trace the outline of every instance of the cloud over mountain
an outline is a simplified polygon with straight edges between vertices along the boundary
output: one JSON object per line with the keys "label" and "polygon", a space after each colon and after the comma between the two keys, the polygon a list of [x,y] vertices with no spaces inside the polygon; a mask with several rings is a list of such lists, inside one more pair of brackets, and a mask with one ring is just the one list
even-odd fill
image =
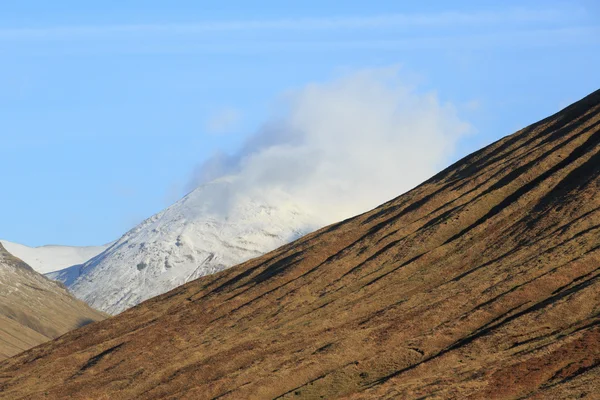
{"label": "cloud over mountain", "polygon": [[441,103],[435,93],[422,93],[402,81],[398,68],[388,68],[364,70],[324,83],[313,83],[299,90],[289,92],[280,98],[278,110],[254,135],[250,136],[243,147],[235,154],[217,154],[200,165],[194,172],[189,189],[224,176],[237,175],[236,186],[218,203],[225,213],[238,196],[251,195],[284,202],[290,197],[324,224],[345,218],[375,206],[415,186],[447,163],[454,152],[457,141],[470,130],[469,124],[461,120],[452,104]]}

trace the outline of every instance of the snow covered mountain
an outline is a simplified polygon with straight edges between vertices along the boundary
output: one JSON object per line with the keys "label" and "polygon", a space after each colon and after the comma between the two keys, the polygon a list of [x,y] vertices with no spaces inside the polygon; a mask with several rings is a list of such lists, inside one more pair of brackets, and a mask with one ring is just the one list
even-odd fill
{"label": "snow covered mountain", "polygon": [[24,245],[3,240],[0,240],[0,242],[9,253],[22,260],[39,273],[44,274],[63,269],[83,263],[107,249],[110,245],[98,246],[91,246],[81,247],[52,245],[36,247],[29,247]]}
{"label": "snow covered mountain", "polygon": [[234,178],[226,178],[204,185],[196,189],[173,205],[148,219],[127,233],[103,252],[82,265],[46,275],[63,282],[73,294],[95,308],[111,314],[116,314],[141,302],[199,277],[214,273],[274,249],[316,228],[311,222],[312,218],[291,202],[279,203],[275,206],[249,196],[237,198],[234,204],[222,204],[223,200],[232,198],[230,191],[235,190]]}

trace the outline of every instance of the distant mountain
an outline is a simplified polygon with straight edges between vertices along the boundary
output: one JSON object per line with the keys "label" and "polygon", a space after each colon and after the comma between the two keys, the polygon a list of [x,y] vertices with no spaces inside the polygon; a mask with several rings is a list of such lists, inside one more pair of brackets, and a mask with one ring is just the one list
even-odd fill
{"label": "distant mountain", "polygon": [[61,335],[71,330],[94,321],[103,320],[107,316],[92,309],[83,302],[72,297],[65,288],[35,272],[30,266],[7,252],[0,243],[0,360],[9,357]]}
{"label": "distant mountain", "polygon": [[230,177],[201,186],[170,207],[148,219],[127,233],[103,252],[82,265],[48,274],[50,278],[63,282],[73,294],[95,308],[111,314],[115,314],[196,278],[217,272],[251,258],[259,256],[297,238],[315,228],[307,214],[291,203],[272,205],[247,197],[239,198],[234,204],[222,205],[223,199],[232,199],[229,193],[236,178]]}
{"label": "distant mountain", "polygon": [[0,240],[0,242],[8,252],[24,261],[39,273],[44,274],[63,269],[86,262],[106,249],[110,245],[98,246],[89,246],[83,247],[50,245],[37,247],[31,247],[3,240]]}
{"label": "distant mountain", "polygon": [[[361,215],[327,227],[251,261],[189,283],[102,322],[81,329],[0,363],[0,394],[9,399],[26,399],[243,399],[599,399],[600,384],[600,90],[560,112],[468,156],[407,193]],[[171,210],[146,223],[141,230],[150,234],[160,218],[178,219],[170,216],[209,188],[205,188]],[[140,248],[136,230],[118,246]],[[170,240],[174,240],[186,230],[180,228]],[[142,243],[153,244],[147,236]]]}

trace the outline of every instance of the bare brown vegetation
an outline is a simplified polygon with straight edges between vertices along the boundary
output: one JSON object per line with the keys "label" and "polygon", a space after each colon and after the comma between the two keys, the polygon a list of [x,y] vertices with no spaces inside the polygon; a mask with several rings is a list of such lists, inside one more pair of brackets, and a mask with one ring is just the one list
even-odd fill
{"label": "bare brown vegetation", "polygon": [[367,213],[323,229],[268,254],[218,274],[199,279],[108,320],[82,328],[0,364],[0,390],[3,398],[184,399],[382,399],[599,398],[600,372],[600,90],[555,115],[515,133],[463,159],[415,189]]}
{"label": "bare brown vegetation", "polygon": [[82,302],[71,296],[65,288],[37,273],[21,260],[9,254],[0,243],[0,360],[7,358],[91,322],[106,318],[105,314],[95,311]]}

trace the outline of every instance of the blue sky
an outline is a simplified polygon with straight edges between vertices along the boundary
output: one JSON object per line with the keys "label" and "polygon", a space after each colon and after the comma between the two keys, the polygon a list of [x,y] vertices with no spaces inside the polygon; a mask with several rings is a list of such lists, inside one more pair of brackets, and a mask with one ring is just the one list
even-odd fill
{"label": "blue sky", "polygon": [[288,2],[194,1],[56,1],[0,2],[0,163],[4,192],[0,199],[1,238],[34,246],[46,244],[93,245],[114,240],[137,223],[173,202],[187,191],[195,169],[216,152],[235,153],[248,137],[268,122],[282,95],[315,82],[328,82],[346,74],[367,69],[400,66],[405,82],[423,93],[435,91],[441,102],[452,103],[461,119],[471,124],[473,134],[461,139],[451,158],[455,159],[554,112],[600,87],[600,8],[595,1],[521,1],[517,2],[441,1],[403,3],[398,1]]}

